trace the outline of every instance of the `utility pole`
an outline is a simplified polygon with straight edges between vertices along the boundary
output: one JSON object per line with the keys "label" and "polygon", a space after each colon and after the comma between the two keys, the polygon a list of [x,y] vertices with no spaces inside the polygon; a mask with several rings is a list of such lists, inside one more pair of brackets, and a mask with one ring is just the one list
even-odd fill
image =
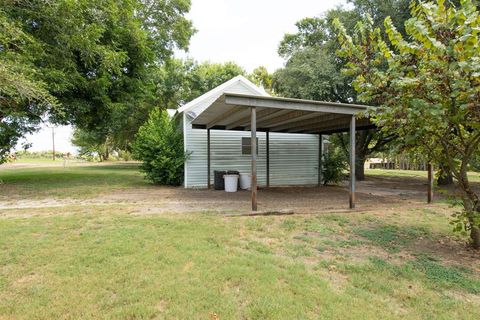
{"label": "utility pole", "polygon": [[55,161],[55,156],[56,158],[55,151],[55,130],[54,132],[55,127],[52,126],[52,145],[53,157],[53,161]]}

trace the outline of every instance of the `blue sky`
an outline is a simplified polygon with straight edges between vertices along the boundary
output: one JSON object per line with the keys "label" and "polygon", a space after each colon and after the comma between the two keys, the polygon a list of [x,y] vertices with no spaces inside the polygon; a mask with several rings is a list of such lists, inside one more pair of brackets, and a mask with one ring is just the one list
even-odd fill
{"label": "blue sky", "polygon": [[[200,62],[204,61],[219,62],[234,61],[245,68],[249,72],[258,66],[263,65],[271,72],[283,66],[283,61],[277,54],[277,48],[285,33],[295,33],[295,22],[307,16],[317,16],[330,9],[340,5],[344,5],[345,1],[341,0],[192,0],[192,7],[188,17],[192,20],[197,32],[191,40],[189,52],[185,54],[177,53],[179,57],[191,57]],[[45,126],[41,131],[27,137],[27,141],[33,145],[31,151],[51,150],[52,141],[51,129]],[[65,152],[74,152],[75,148],[70,144],[71,126],[56,127],[56,149]]]}

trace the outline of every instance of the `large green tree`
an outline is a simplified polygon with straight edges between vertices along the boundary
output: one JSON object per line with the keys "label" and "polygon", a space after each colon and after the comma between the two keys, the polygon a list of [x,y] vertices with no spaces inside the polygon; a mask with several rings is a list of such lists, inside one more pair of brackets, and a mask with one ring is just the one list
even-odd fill
{"label": "large green tree", "polygon": [[35,131],[44,118],[47,112],[55,110],[58,105],[56,100],[46,89],[46,84],[42,81],[37,68],[33,65],[34,56],[39,47],[35,40],[26,33],[0,9],[0,164],[5,161],[9,152],[17,143],[20,138],[26,134]]}
{"label": "large green tree", "polygon": [[[35,48],[30,47],[20,55],[28,57],[45,92],[57,100],[61,108],[47,110],[52,120],[58,123],[70,123],[83,130],[94,131],[97,136],[119,135],[119,139],[131,137],[135,132],[130,132],[128,124],[140,117],[144,122],[149,112],[136,112],[150,107],[151,97],[155,86],[151,74],[172,55],[175,49],[186,49],[190,38],[194,31],[190,21],[184,17],[190,7],[190,0],[59,0],[55,1],[35,0],[0,0],[2,12],[17,28],[36,44]],[[0,55],[5,53],[0,48]],[[0,86],[4,87],[3,81]]]}
{"label": "large green tree", "polygon": [[[462,0],[458,6],[446,4],[444,0],[438,0],[433,2],[412,2],[411,9],[412,18],[406,21],[405,26],[406,37],[399,32],[389,17],[385,19],[385,33],[375,26],[372,17],[358,23],[353,34],[349,35],[344,26],[337,19],[336,24],[342,48],[339,52],[341,57],[348,59],[347,73],[355,79],[353,83],[361,101],[379,106],[370,111],[371,119],[382,128],[383,132],[392,133],[400,137],[411,150],[426,154],[434,164],[446,166],[458,181],[464,211],[454,217],[455,229],[470,233],[471,242],[474,248],[480,249],[480,194],[471,186],[467,173],[468,168],[473,162],[480,146],[480,14],[475,2],[471,0]],[[388,40],[384,40],[384,33],[388,34]]]}
{"label": "large green tree", "polygon": [[[329,11],[321,17],[305,18],[296,23],[297,32],[293,34],[286,34],[279,46],[278,53],[287,60],[285,67],[275,72],[273,80],[273,88],[276,94],[297,98],[341,102],[345,103],[358,102],[356,93],[351,85],[352,77],[342,74],[341,70],[345,67],[345,60],[335,56],[335,52],[339,49],[332,22],[337,18],[349,29],[354,27],[356,21],[368,14],[372,14],[377,24],[381,24],[386,16],[395,13],[395,24],[401,27],[403,23],[409,16],[408,6],[409,0],[351,0],[352,9],[345,9],[339,8]],[[358,180],[364,180],[364,163],[368,156],[383,150],[392,140],[394,136],[372,129],[356,133],[356,152],[357,156],[356,169],[356,176]],[[331,140],[337,143],[348,153],[347,137],[343,134],[336,134]]]}
{"label": "large green tree", "polygon": [[185,97],[187,102],[197,97],[214,88],[238,75],[245,75],[246,73],[244,69],[234,62],[218,63],[212,63],[206,62],[194,66],[191,73],[188,76],[188,82],[190,85],[189,93]]}

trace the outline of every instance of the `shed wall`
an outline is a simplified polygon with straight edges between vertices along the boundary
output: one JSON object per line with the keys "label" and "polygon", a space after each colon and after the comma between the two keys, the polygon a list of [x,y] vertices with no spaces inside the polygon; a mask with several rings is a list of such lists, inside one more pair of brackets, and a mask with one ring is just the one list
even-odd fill
{"label": "shed wall", "polygon": [[[293,185],[313,185],[318,183],[318,135],[298,134],[270,133],[270,186]],[[213,170],[236,170],[243,174],[249,174],[251,169],[251,155],[242,155],[241,146],[241,137],[250,137],[250,132],[218,130],[211,130],[211,181],[213,185]],[[207,187],[207,129],[192,129],[191,122],[184,118],[185,124],[185,144],[186,150],[190,155],[185,165],[185,187]],[[259,187],[266,185],[266,134],[262,132],[257,132],[258,141],[257,174]]]}

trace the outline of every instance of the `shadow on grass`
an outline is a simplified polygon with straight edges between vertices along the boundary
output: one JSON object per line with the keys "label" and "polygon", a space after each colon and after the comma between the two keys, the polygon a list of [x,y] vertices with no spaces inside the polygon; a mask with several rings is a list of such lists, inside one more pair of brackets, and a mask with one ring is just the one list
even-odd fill
{"label": "shadow on grass", "polygon": [[370,262],[373,268],[380,272],[387,272],[396,277],[401,277],[407,279],[419,278],[429,286],[434,288],[455,289],[460,289],[473,294],[480,294],[480,280],[476,279],[472,276],[473,272],[469,269],[442,265],[434,259],[426,255],[419,255],[413,260],[400,265],[393,264],[377,257],[371,257]]}
{"label": "shadow on grass", "polygon": [[372,227],[364,227],[354,228],[353,232],[357,235],[366,239],[373,244],[381,247],[391,253],[399,252],[403,248],[409,245],[414,241],[420,238],[432,237],[430,232],[426,229],[422,227],[412,226],[381,225],[377,225]]}

